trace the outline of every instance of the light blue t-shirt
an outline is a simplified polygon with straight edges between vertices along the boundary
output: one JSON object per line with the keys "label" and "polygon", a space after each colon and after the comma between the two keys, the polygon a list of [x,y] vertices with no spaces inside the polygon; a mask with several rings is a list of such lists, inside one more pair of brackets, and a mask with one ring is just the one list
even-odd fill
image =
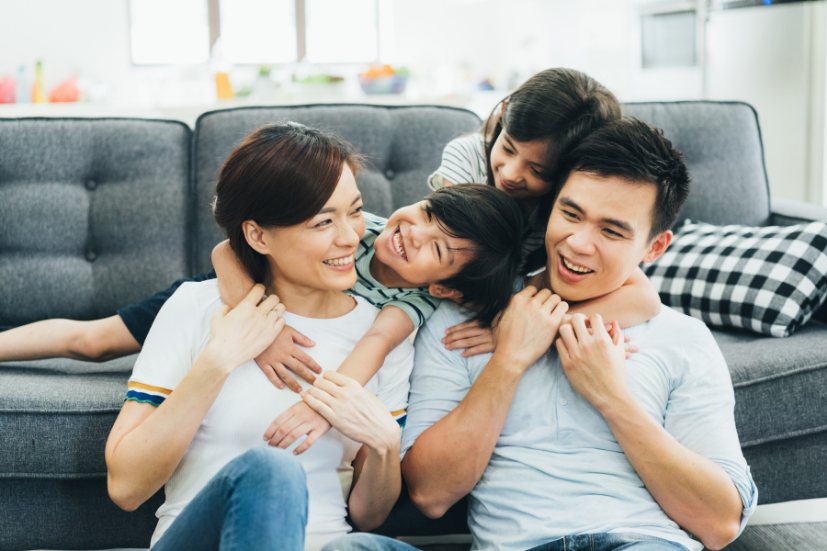
{"label": "light blue t-shirt", "polygon": [[[474,541],[473,549],[521,551],[570,535],[590,533],[640,533],[660,537],[699,551],[704,546],[678,526],[659,507],[624,454],[603,416],[573,389],[565,374],[554,346],[526,371],[517,389],[507,418],[486,471],[469,496],[469,525]],[[641,350],[625,363],[628,385],[647,411],[684,446],[716,462],[727,472],[741,495],[744,508],[741,530],[757,504],[757,490],[741,451],[734,420],[734,394],[727,365],[714,339],[704,323],[663,306],[660,314],[648,322],[624,331]],[[488,362],[492,354],[462,358],[460,350],[447,351],[441,342],[446,328],[463,322],[468,316],[462,309],[447,301],[441,305],[416,337],[407,422],[402,438],[402,451],[407,451],[421,433],[454,409],[463,399]]]}

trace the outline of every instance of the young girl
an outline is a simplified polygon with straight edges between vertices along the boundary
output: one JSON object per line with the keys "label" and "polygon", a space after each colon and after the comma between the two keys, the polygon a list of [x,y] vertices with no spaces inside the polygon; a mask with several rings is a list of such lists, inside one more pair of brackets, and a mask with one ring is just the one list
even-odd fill
{"label": "young girl", "polygon": [[[523,260],[544,247],[544,238],[550,210],[540,205],[553,191],[554,175],[560,161],[568,151],[594,130],[622,117],[622,105],[610,91],[592,78],[576,70],[554,67],[533,76],[498,105],[484,124],[481,133],[464,136],[454,140],[445,147],[441,166],[427,179],[430,187],[435,190],[458,184],[479,183],[495,187],[517,200],[525,217],[529,233],[524,237],[522,252]],[[660,296],[639,268],[622,288],[604,297],[579,304],[571,304],[569,314],[598,312],[606,319],[617,320],[623,328],[645,322],[660,311]],[[471,321],[448,329],[444,342],[448,349],[465,348],[465,356],[489,349],[487,332]]]}

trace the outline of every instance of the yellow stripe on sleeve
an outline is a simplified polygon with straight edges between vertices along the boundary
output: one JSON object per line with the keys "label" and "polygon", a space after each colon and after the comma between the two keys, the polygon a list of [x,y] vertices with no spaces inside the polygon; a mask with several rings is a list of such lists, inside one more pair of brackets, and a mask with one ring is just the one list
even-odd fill
{"label": "yellow stripe on sleeve", "polygon": [[171,394],[172,390],[167,389],[148,385],[133,381],[128,382],[128,388],[133,388],[145,390],[155,392],[161,393],[167,396]]}

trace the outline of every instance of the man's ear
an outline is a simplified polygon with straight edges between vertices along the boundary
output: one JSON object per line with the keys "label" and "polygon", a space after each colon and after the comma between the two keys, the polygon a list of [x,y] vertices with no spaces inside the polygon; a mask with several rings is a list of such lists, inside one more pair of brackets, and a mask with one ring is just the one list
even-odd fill
{"label": "man's ear", "polygon": [[242,229],[247,243],[256,251],[263,255],[267,255],[270,251],[265,239],[264,233],[261,227],[256,222],[249,220],[242,223]]}
{"label": "man's ear", "polygon": [[673,237],[673,232],[670,230],[666,230],[659,235],[651,242],[647,251],[642,259],[643,262],[649,263],[653,262],[663,254],[667,249]]}
{"label": "man's ear", "polygon": [[462,293],[455,289],[450,288],[440,284],[434,283],[429,285],[429,293],[436,298],[451,300],[457,302],[463,297]]}

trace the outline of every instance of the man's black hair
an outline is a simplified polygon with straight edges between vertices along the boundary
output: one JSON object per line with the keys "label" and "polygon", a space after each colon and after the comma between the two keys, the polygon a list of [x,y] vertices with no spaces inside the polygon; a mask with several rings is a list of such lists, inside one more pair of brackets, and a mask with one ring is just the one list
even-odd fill
{"label": "man's black hair", "polygon": [[[652,224],[649,236],[650,241],[673,226],[689,192],[690,177],[683,156],[663,134],[662,130],[634,118],[626,118],[606,125],[590,134],[567,154],[555,178],[555,191],[547,195],[540,205],[538,216],[547,221],[559,193],[573,172],[584,172],[603,178],[615,177],[631,183],[652,184],[658,188],[652,215]],[[522,270],[529,272],[538,269],[547,263],[545,246],[529,255]]]}
{"label": "man's black hair", "polygon": [[435,217],[441,228],[451,237],[469,240],[474,244],[470,249],[472,257],[459,272],[438,283],[463,293],[460,304],[470,309],[474,314],[472,318],[485,327],[489,327],[508,304],[512,295],[514,282],[519,273],[523,228],[523,216],[517,203],[507,195],[493,187],[477,184],[463,184],[443,188],[427,197],[426,210]]}

